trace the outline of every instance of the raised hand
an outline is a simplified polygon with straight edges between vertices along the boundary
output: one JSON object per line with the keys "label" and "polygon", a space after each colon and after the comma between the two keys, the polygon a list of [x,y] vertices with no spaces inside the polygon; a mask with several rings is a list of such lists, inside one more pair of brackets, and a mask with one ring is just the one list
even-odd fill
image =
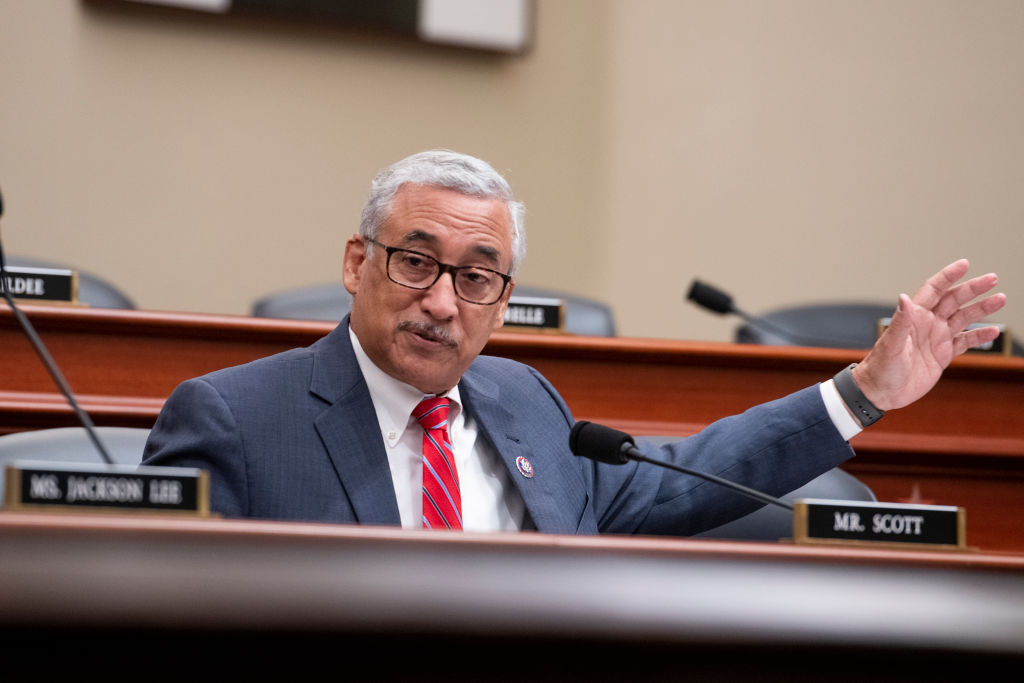
{"label": "raised hand", "polygon": [[903,293],[890,325],[865,358],[854,370],[854,378],[863,393],[879,409],[886,410],[903,407],[921,398],[936,384],[944,370],[956,356],[971,348],[994,340],[998,335],[998,327],[986,327],[969,330],[965,328],[1002,308],[1006,301],[1005,294],[998,293],[973,301],[995,288],[998,278],[993,272],[958,283],[968,272],[969,263],[965,258],[947,266],[927,280],[912,298]]}

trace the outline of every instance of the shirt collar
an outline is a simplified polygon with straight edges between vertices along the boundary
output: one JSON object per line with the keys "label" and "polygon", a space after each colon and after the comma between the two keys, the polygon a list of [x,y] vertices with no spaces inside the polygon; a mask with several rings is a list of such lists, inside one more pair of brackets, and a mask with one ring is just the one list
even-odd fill
{"label": "shirt collar", "polygon": [[[414,387],[391,376],[375,365],[363,349],[350,325],[349,333],[357,363],[368,387],[384,441],[389,446],[396,445],[407,427],[416,422],[412,417],[413,410],[420,401],[433,395],[425,394]],[[445,394],[452,402],[448,424],[452,424],[461,411],[461,399],[457,384]]]}

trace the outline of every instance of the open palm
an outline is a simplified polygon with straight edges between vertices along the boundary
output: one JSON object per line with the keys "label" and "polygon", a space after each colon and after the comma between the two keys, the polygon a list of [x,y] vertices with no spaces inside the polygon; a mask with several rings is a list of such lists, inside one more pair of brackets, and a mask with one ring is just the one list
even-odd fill
{"label": "open palm", "polygon": [[936,384],[944,370],[954,358],[968,349],[995,340],[999,329],[993,326],[967,330],[969,326],[1002,308],[1007,300],[1001,292],[969,304],[996,287],[997,277],[993,272],[956,284],[969,270],[969,262],[963,258],[947,266],[927,280],[912,298],[901,293],[898,307],[890,325],[865,358],[854,370],[854,378],[861,390],[876,407],[885,410],[903,407],[922,397]]}

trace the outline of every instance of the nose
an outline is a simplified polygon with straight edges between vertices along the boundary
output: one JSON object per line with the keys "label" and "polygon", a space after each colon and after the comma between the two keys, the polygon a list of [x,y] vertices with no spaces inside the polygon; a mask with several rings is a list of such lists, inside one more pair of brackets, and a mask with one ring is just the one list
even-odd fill
{"label": "nose", "polygon": [[425,290],[421,302],[421,308],[436,320],[450,320],[455,316],[458,310],[458,297],[455,292],[453,274],[449,272],[443,274],[431,287]]}

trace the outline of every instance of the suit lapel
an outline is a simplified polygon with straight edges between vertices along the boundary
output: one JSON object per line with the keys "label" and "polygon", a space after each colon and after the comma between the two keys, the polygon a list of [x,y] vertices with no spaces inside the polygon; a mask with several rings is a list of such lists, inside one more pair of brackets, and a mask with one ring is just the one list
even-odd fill
{"label": "suit lapel", "polygon": [[[347,316],[335,330],[314,345],[314,360],[310,392],[330,405],[315,419],[315,425],[358,522],[371,525],[400,525],[400,517],[389,465],[368,388],[359,369],[350,343]],[[565,492],[575,487],[567,486],[559,467],[552,460],[550,444],[543,443],[499,401],[500,386],[470,369],[460,383],[460,392],[467,409],[477,422],[481,433],[499,456],[523,499],[529,518],[538,531],[549,533],[577,533],[580,527],[579,510],[565,504]],[[525,461],[532,469],[532,476],[524,476]]]}
{"label": "suit lapel", "polygon": [[[468,410],[473,416],[481,432],[489,441],[503,462],[524,501],[529,516],[538,531],[549,533],[577,533],[579,520],[568,517],[566,508],[558,493],[565,490],[556,467],[550,465],[543,453],[543,445],[534,443],[532,436],[524,426],[498,399],[500,390],[497,384],[470,371],[460,381],[460,392]],[[523,472],[525,467],[531,476]]]}
{"label": "suit lapel", "polygon": [[338,327],[316,345],[310,392],[331,404],[315,421],[315,425],[355,514],[355,522],[372,525],[400,525],[400,518],[388,461],[369,391],[358,367],[350,341],[347,316]]}

